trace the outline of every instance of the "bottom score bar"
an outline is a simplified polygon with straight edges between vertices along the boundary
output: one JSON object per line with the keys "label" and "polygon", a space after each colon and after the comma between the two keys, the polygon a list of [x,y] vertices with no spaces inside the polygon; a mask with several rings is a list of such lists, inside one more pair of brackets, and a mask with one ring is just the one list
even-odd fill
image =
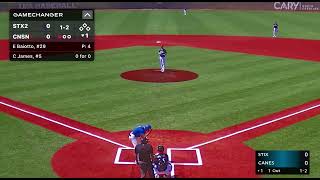
{"label": "bottom score bar", "polygon": [[282,174],[310,174],[309,168],[262,168],[260,169],[256,169],[256,174],[260,174],[263,175],[261,174],[267,175],[267,174],[271,175]]}
{"label": "bottom score bar", "polygon": [[310,151],[302,150],[269,150],[265,151],[256,151],[256,174],[271,174],[269,175],[276,174],[309,174],[310,166]]}
{"label": "bottom score bar", "polygon": [[14,52],[10,52],[10,61],[94,61],[95,55],[94,51],[76,52],[28,52],[16,52],[12,51]]}

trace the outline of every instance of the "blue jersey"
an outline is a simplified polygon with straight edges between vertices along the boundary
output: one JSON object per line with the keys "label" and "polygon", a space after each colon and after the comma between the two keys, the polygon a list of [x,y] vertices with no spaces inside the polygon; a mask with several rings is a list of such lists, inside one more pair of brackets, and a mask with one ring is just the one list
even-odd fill
{"label": "blue jersey", "polygon": [[164,48],[160,48],[160,50],[158,52],[159,56],[164,57],[165,57],[167,53],[165,49]]}
{"label": "blue jersey", "polygon": [[274,23],[276,24],[273,24],[273,28],[278,29],[278,24]]}
{"label": "blue jersey", "polygon": [[135,137],[139,137],[144,134],[145,134],[146,131],[145,130],[143,126],[139,126],[135,128],[134,128],[131,133],[135,135]]}

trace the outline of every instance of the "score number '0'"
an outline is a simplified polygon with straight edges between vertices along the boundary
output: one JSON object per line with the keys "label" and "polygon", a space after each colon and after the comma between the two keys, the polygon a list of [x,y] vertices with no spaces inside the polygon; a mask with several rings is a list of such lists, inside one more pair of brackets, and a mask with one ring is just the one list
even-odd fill
{"label": "score number '0'", "polygon": [[[64,30],[69,30],[70,29],[68,24],[67,26],[66,24],[65,28],[63,25],[60,25],[60,29],[62,30],[66,29]],[[51,28],[51,24],[46,24],[46,28],[49,29]]]}
{"label": "score number '0'", "polygon": [[[70,34],[68,35],[62,35],[62,39],[71,39],[72,37]],[[46,39],[51,39],[51,35],[49,34],[47,34],[46,37]]]}
{"label": "score number '0'", "polygon": [[[62,35],[62,39],[71,39],[72,37],[70,34],[68,35]],[[46,39],[51,39],[51,35],[49,34],[47,34],[46,37]],[[50,24],[46,24],[46,28],[50,29],[51,27],[51,25]],[[69,26],[67,24],[67,30],[69,30]]]}

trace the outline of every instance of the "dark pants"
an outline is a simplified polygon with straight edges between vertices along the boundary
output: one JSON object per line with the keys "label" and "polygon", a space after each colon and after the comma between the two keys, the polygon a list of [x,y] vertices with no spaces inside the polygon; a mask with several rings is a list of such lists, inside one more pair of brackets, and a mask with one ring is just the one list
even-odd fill
{"label": "dark pants", "polygon": [[155,176],[154,177],[153,167],[151,163],[140,163],[139,165],[141,174],[141,178],[154,178]]}

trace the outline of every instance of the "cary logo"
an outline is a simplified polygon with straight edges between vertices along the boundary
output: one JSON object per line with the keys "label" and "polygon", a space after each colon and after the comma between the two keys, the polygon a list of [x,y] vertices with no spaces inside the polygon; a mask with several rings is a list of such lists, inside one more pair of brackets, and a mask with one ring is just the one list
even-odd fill
{"label": "cary logo", "polygon": [[293,11],[297,10],[300,5],[301,7],[301,2],[274,2],[274,9],[279,10],[293,10]]}

